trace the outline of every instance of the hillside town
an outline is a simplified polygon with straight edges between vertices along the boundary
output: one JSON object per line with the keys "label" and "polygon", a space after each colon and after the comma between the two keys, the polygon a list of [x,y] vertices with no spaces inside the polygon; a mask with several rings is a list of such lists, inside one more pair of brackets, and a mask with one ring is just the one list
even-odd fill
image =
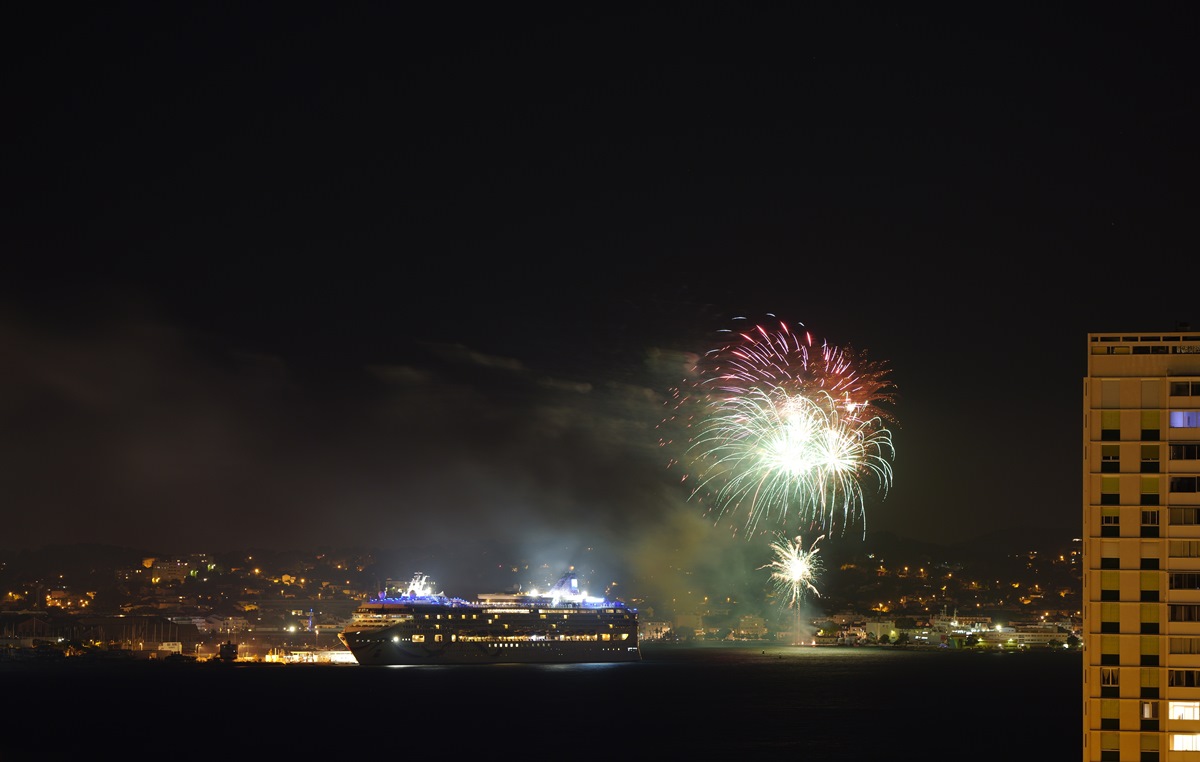
{"label": "hillside town", "polygon": [[[358,606],[387,586],[376,553],[361,551],[140,556],[129,551],[103,547],[64,547],[0,557],[0,660],[98,658],[282,661],[347,660],[337,636]],[[871,554],[836,560],[836,568],[826,568],[821,596],[812,596],[798,611],[770,595],[732,594],[722,590],[702,590],[664,600],[639,593],[637,581],[622,585],[620,599],[639,611],[641,642],[745,641],[804,645],[895,646],[958,648],[1078,648],[1080,644],[1080,551],[1078,541],[1068,537],[1053,548],[971,555],[971,563],[936,561],[916,550],[897,548],[887,555]],[[533,580],[555,571],[524,561],[510,565],[516,577]]]}

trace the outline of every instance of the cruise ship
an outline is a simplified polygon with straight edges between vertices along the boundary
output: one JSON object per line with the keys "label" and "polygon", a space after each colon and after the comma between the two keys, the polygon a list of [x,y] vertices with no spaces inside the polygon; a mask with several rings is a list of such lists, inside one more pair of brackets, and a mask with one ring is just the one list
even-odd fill
{"label": "cruise ship", "polygon": [[388,591],[356,608],[351,621],[338,635],[360,666],[388,665],[527,663],[599,663],[640,661],[637,611],[620,603],[592,597],[581,591],[574,569],[569,571],[546,593],[531,592],[479,594],[474,602],[435,593],[427,575],[417,572],[401,595],[389,596]]}

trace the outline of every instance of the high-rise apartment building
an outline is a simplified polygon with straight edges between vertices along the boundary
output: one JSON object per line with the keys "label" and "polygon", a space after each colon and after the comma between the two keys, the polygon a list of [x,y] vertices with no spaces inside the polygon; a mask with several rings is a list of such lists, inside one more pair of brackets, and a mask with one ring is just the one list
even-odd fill
{"label": "high-rise apartment building", "polygon": [[1084,761],[1164,762],[1200,760],[1200,333],[1181,328],[1163,333],[1090,333],[1087,337],[1088,362],[1083,395],[1084,640]]}

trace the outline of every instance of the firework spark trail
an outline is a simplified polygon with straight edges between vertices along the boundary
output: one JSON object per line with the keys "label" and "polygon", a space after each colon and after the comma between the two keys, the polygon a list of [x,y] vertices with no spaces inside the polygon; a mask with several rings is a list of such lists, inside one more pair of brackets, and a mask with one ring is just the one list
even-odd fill
{"label": "firework spark trail", "polygon": [[806,591],[811,591],[815,596],[821,597],[814,583],[823,568],[817,545],[825,536],[821,535],[805,551],[801,536],[795,537],[794,541],[781,537],[770,546],[776,555],[776,559],[759,569],[772,569],[771,578],[775,583],[778,591],[788,596],[789,607],[798,609],[804,598]]}
{"label": "firework spark trail", "polygon": [[718,518],[746,509],[745,527],[748,540],[765,519],[787,520],[790,509],[800,522],[844,529],[859,518],[865,534],[865,480],[872,477],[885,497],[891,483],[894,448],[886,423],[892,419],[885,406],[894,400],[886,367],[848,350],[815,342],[811,333],[796,334],[782,321],[774,331],[760,325],[707,354],[697,364],[697,379],[690,394],[680,395],[685,403],[702,406],[686,452],[699,477],[691,495],[712,495]]}
{"label": "firework spark trail", "polygon": [[868,360],[864,353],[823,343],[818,347],[810,331],[798,336],[781,320],[778,329],[771,331],[760,324],[750,331],[735,333],[736,339],[708,352],[697,366],[703,384],[718,392],[737,395],[764,383],[785,387],[794,393],[814,393],[822,389],[838,399],[844,411],[854,417],[891,422],[891,417],[885,406],[895,401],[886,364]]}

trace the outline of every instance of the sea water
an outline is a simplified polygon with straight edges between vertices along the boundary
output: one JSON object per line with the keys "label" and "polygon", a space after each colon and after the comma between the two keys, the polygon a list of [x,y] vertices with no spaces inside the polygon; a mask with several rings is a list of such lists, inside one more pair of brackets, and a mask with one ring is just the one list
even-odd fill
{"label": "sea water", "polygon": [[353,665],[182,664],[40,665],[0,668],[0,761],[30,759],[30,753],[124,755],[135,751],[161,753],[176,759],[361,759],[405,757],[424,747],[444,759],[800,759],[812,760],[947,759],[1078,759],[1082,749],[1082,656],[1077,652],[974,652],[912,648],[645,644],[642,662],[625,664],[368,667]]}

